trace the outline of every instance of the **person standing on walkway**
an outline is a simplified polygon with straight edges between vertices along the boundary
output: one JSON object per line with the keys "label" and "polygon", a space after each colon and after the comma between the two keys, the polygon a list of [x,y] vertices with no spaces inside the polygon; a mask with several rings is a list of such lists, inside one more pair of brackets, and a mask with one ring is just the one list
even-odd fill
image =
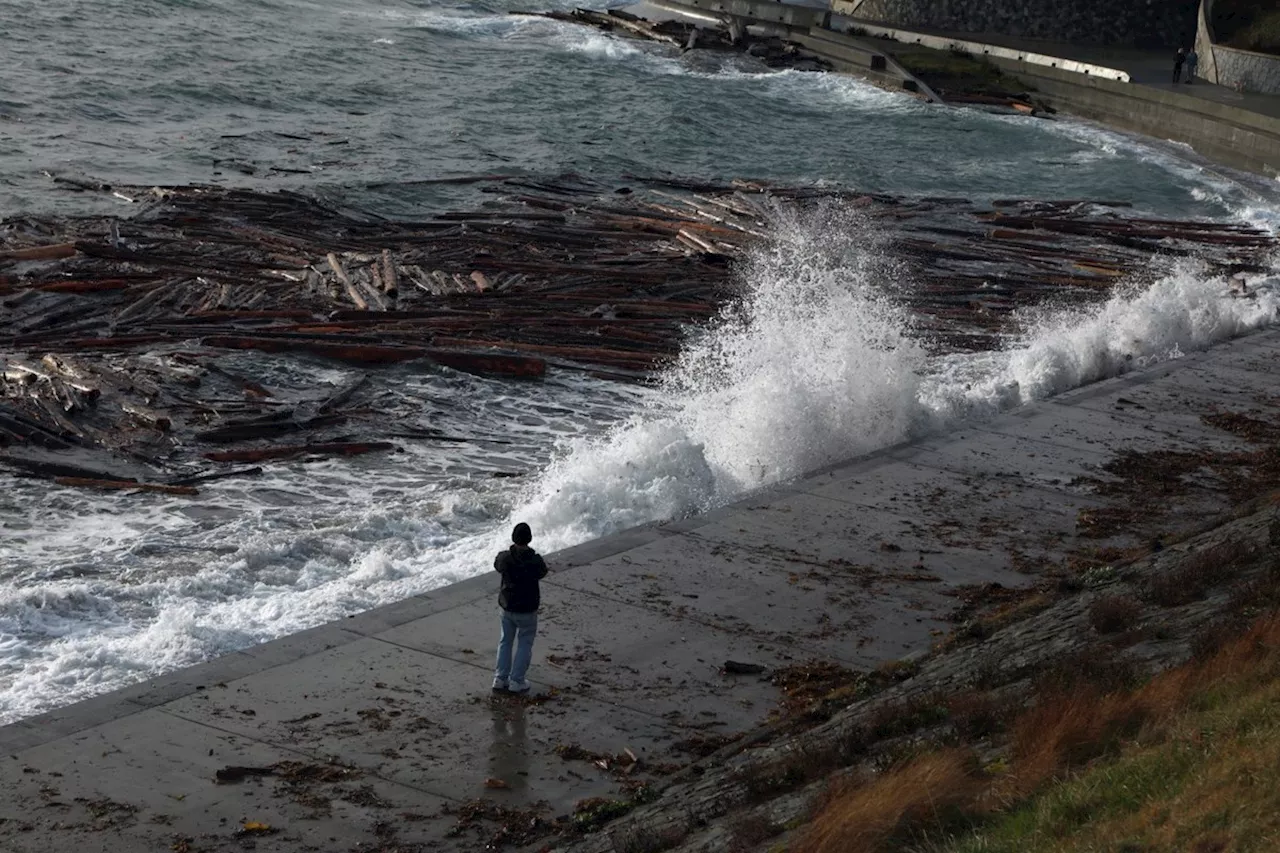
{"label": "person standing on walkway", "polygon": [[1180,47],[1175,55],[1173,77],[1173,83],[1176,84],[1182,81],[1181,80],[1183,67],[1186,60],[1186,53],[1185,49]]}
{"label": "person standing on walkway", "polygon": [[1186,84],[1193,84],[1198,65],[1198,55],[1194,47],[1188,53],[1186,59]]}
{"label": "person standing on walkway", "polygon": [[495,569],[501,576],[499,603],[501,611],[501,636],[497,654],[493,690],[520,694],[528,693],[531,689],[526,678],[537,630],[537,613],[540,606],[540,580],[546,576],[548,571],[545,561],[529,544],[532,539],[531,528],[521,521],[512,532],[512,546],[498,554],[495,560]]}

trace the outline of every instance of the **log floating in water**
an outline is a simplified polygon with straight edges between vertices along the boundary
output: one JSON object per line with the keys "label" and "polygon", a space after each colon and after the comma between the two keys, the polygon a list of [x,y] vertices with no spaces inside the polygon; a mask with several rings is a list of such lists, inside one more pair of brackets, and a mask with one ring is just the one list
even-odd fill
{"label": "log floating in water", "polygon": [[169,431],[172,421],[168,414],[154,410],[146,406],[130,401],[121,403],[121,408],[129,414],[161,431]]}
{"label": "log floating in water", "polygon": [[330,252],[327,256],[328,263],[342,284],[353,303],[361,310],[368,310],[368,304],[352,282],[336,254]]}
{"label": "log floating in water", "polygon": [[264,472],[263,468],[255,466],[250,468],[230,471],[214,472],[172,480],[168,485],[177,486],[190,486],[195,484],[248,476],[259,476]]}
{"label": "log floating in water", "polygon": [[103,480],[74,477],[56,477],[54,482],[60,485],[84,488],[91,488],[107,490],[134,490],[184,496],[191,496],[198,495],[199,491],[192,486],[145,483],[129,480]]}
{"label": "log floating in water", "polygon": [[[830,188],[626,176],[626,188],[576,176],[539,179],[485,177],[502,201],[413,223],[339,212],[298,194],[212,188],[121,188],[127,196],[145,200],[129,223],[128,249],[109,239],[115,217],[70,219],[32,230],[16,219],[6,224],[7,247],[72,246],[79,252],[30,264],[0,258],[0,347],[0,444],[93,447],[146,460],[178,477],[211,446],[307,431],[308,447],[350,442],[349,422],[362,418],[370,440],[419,433],[418,413],[349,409],[356,393],[364,405],[397,407],[389,387],[414,359],[488,376],[535,379],[551,368],[580,371],[610,381],[643,381],[677,354],[691,327],[712,320],[737,290],[726,262],[766,245],[772,211],[833,203],[852,209],[880,234],[876,246],[912,285],[897,294],[938,351],[998,347],[1007,315],[1047,300],[1083,305],[1107,296],[1119,282],[1146,274],[1152,255],[1205,257],[1217,271],[1263,270],[1276,245],[1272,236],[1240,224],[1125,218],[1116,202],[1012,200],[984,206],[953,198],[904,198]],[[326,359],[368,368],[368,379],[354,387],[269,388],[239,374],[254,367],[235,351]]]}
{"label": "log floating in water", "polygon": [[224,451],[205,453],[205,458],[212,461],[225,462],[260,462],[287,459],[305,455],[330,456],[348,456],[361,455],[374,452],[395,450],[398,446],[389,442],[348,442],[346,443],[323,443]]}
{"label": "log floating in water", "polygon": [[496,352],[474,352],[463,350],[435,349],[426,349],[425,356],[438,364],[458,370],[483,375],[505,376],[516,378],[541,378],[546,374],[547,365],[543,359],[524,355]]}
{"label": "log floating in water", "polygon": [[280,415],[254,421],[230,424],[216,429],[197,433],[196,440],[208,443],[223,443],[268,438],[293,432],[310,430],[342,423],[347,419],[343,416],[332,414],[323,415],[303,420],[294,420],[289,412]]}
{"label": "log floating in water", "polygon": [[130,480],[131,478],[118,476],[109,472],[87,468],[59,459],[35,459],[10,455],[0,455],[0,464],[13,468],[31,476],[44,478],[69,477],[82,479],[115,481]]}
{"label": "log floating in water", "polygon": [[74,256],[77,252],[76,245],[72,243],[60,243],[62,244],[47,245],[5,250],[0,250],[0,259],[27,261],[34,260],[46,260],[66,258]]}
{"label": "log floating in water", "polygon": [[425,349],[413,347],[385,346],[369,344],[336,344],[321,340],[212,336],[202,339],[201,343],[206,346],[229,349],[253,349],[265,352],[303,352],[355,364],[389,364],[421,358],[425,355]]}

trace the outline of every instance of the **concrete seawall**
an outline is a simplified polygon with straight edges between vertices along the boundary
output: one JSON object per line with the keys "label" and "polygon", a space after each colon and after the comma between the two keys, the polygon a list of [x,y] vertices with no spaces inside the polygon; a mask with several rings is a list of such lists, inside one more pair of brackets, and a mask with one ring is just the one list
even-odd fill
{"label": "concrete seawall", "polygon": [[1270,113],[1204,96],[1205,86],[1178,92],[1136,82],[1122,66],[1126,63],[1087,62],[1031,50],[882,26],[833,16],[829,24],[834,30],[856,26],[865,34],[856,40],[864,44],[884,44],[883,50],[891,54],[894,42],[913,43],[943,51],[958,50],[982,58],[1019,79],[1062,112],[1132,132],[1186,144],[1205,157],[1231,167],[1272,177],[1280,176],[1280,101]]}
{"label": "concrete seawall", "polygon": [[1213,25],[1214,0],[1201,0],[1195,42],[1195,48],[1200,59],[1200,76],[1211,83],[1253,92],[1259,92],[1280,95],[1280,56],[1265,54],[1218,44]]}
{"label": "concrete seawall", "polygon": [[1117,0],[834,0],[833,10],[894,25],[972,32],[1001,32],[1025,37],[1110,44],[1143,44],[1160,49],[1188,42],[1195,33],[1196,0],[1167,0],[1158,4]]}
{"label": "concrete seawall", "polygon": [[1023,80],[1057,108],[1067,113],[1133,132],[1186,144],[1207,158],[1231,167],[1272,177],[1280,176],[1280,119],[1212,101],[1144,86],[1085,76],[1040,65],[997,57],[989,57],[989,61]]}
{"label": "concrete seawall", "polygon": [[[541,695],[532,700],[490,699],[487,687],[496,626],[495,577],[489,574],[0,729],[5,785],[0,794],[0,850],[31,853],[67,848],[107,851],[237,849],[245,837],[272,851],[373,849],[376,844],[437,845],[444,849],[481,849],[458,816],[486,808],[529,809],[550,819],[587,797],[624,797],[644,783],[655,786],[703,749],[766,722],[780,695],[769,679],[724,674],[726,659],[777,669],[816,659],[863,669],[928,648],[956,606],[955,593],[973,584],[1024,585],[1083,549],[1136,544],[1154,533],[1136,522],[1106,536],[1084,531],[1079,520],[1107,506],[1087,485],[1116,453],[1168,450],[1235,451],[1246,442],[1201,420],[1203,414],[1246,410],[1280,418],[1275,368],[1280,361],[1280,331],[1267,331],[929,439],[845,462],[698,517],[647,525],[552,555],[533,678]],[[1165,523],[1193,527],[1227,506],[1212,495],[1197,493],[1171,503]],[[214,779],[234,767],[257,768],[240,781]],[[619,772],[625,749],[641,759],[633,771]],[[607,756],[605,771],[578,755]]]}
{"label": "concrete seawall", "polygon": [[[892,58],[894,43],[916,43],[939,50],[960,50],[982,58],[1013,74],[1060,111],[1132,132],[1186,144],[1205,157],[1227,166],[1271,177],[1280,177],[1280,100],[1268,112],[1203,96],[1205,87],[1186,93],[1133,82],[1130,74],[1118,65],[1055,56],[1041,51],[980,42],[956,36],[919,32],[835,14],[824,10],[759,0],[656,0],[662,10],[687,13],[704,20],[708,15],[722,20],[733,18],[744,24],[755,23],[797,43],[808,52],[832,62],[838,70],[856,74],[887,88],[904,89],[938,101],[937,96]],[[1169,72],[1161,63],[1160,78]],[[844,31],[856,27],[857,36]]]}

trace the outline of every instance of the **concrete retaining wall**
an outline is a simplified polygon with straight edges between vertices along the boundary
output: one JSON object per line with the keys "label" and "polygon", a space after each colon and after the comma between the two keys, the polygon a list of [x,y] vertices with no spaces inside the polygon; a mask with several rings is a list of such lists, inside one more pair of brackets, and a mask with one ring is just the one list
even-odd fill
{"label": "concrete retaining wall", "polygon": [[1128,82],[1131,76],[1123,70],[1054,56],[951,37],[931,35],[885,26],[871,25],[862,20],[851,19],[842,14],[833,14],[831,18],[831,28],[844,31],[852,28],[872,37],[889,39],[906,44],[917,44],[931,49],[947,51],[959,51],[979,56],[998,57],[1070,71],[1081,74]]}
{"label": "concrete retaining wall", "polygon": [[1130,131],[1187,144],[1206,157],[1228,166],[1280,178],[1280,120],[1225,104],[1158,89],[1080,75],[1067,71],[990,56],[990,61],[1025,81],[1058,108],[1068,113]]}
{"label": "concrete retaining wall", "polygon": [[[978,55],[1019,77],[1061,111],[1129,131],[1188,144],[1205,157],[1232,167],[1280,178],[1280,120],[1228,104],[1128,82],[1130,76],[1123,71],[1060,58],[892,28],[871,26],[859,21],[870,34],[941,50],[955,49]],[[932,93],[870,41],[827,31],[823,27],[839,29],[849,24],[840,10],[854,7],[860,0],[835,0],[832,12],[762,0],[659,0],[658,5],[671,9],[690,9],[720,17],[734,16],[744,21],[763,21],[811,51],[832,61],[837,69],[856,73],[883,85],[908,88],[932,99]],[[871,57],[884,54],[888,64],[883,68]],[[883,0],[861,0],[860,15],[870,3]]]}
{"label": "concrete retaining wall", "polygon": [[936,94],[881,49],[865,41],[827,28],[832,14],[828,10],[790,6],[768,0],[646,0],[648,6],[676,14],[689,20],[712,19],[722,21],[732,18],[742,24],[780,36],[800,45],[808,52],[829,62],[835,70],[853,73],[884,88],[905,90],[931,101],[940,100]]}
{"label": "concrete retaining wall", "polygon": [[833,11],[897,25],[973,33],[994,33],[1031,38],[1158,48],[1170,48],[1191,43],[1196,31],[1197,0],[1018,0],[833,0]]}
{"label": "concrete retaining wall", "polygon": [[1195,45],[1200,61],[1198,76],[1212,83],[1239,89],[1243,91],[1271,94],[1280,94],[1280,57],[1215,44],[1216,37],[1212,26],[1213,0],[1203,0],[1198,13],[1198,25]]}
{"label": "concrete retaining wall", "polygon": [[750,19],[758,22],[781,25],[790,28],[806,31],[813,27],[824,27],[831,13],[828,9],[803,6],[766,0],[681,0],[671,5],[690,7],[707,12]]}
{"label": "concrete retaining wall", "polygon": [[1214,45],[1212,49],[1216,69],[1217,79],[1213,81],[1225,86],[1237,87],[1244,91],[1272,94],[1280,94],[1280,57]]}

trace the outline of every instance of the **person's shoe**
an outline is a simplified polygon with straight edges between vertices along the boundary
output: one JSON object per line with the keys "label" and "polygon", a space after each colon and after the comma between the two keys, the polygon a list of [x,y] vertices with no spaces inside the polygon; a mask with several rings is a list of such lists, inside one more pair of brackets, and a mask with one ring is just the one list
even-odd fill
{"label": "person's shoe", "polygon": [[531,685],[527,682],[521,682],[511,681],[507,687],[507,691],[513,694],[521,695],[531,693]]}
{"label": "person's shoe", "polygon": [[495,678],[491,689],[496,692],[505,692],[509,690],[509,684],[508,680]]}

